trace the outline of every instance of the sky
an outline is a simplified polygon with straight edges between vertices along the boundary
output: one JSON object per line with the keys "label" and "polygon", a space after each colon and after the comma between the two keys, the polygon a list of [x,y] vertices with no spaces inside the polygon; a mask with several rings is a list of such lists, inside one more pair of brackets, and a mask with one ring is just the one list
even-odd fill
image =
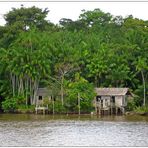
{"label": "sky", "polygon": [[54,23],[57,24],[61,18],[68,18],[73,20],[77,20],[80,14],[81,14],[81,10],[85,9],[86,10],[93,10],[96,8],[100,8],[102,11],[107,13],[108,12],[115,16],[121,15],[121,16],[125,17],[132,14],[134,17],[145,20],[148,20],[148,1],[146,2],[139,2],[141,1],[135,2],[128,1],[120,2],[122,1],[114,2],[116,1],[108,2],[98,2],[100,1],[86,2],[79,1],[71,2],[60,2],[60,0],[57,2],[46,1],[42,2],[38,1],[34,2],[29,1],[23,2],[19,1],[15,2],[11,0],[7,1],[0,1],[0,25],[4,25],[5,23],[4,18],[3,20],[3,15],[7,13],[11,10],[12,7],[16,8],[20,8],[22,3],[25,6],[23,7],[28,7],[35,6],[44,9],[44,8],[48,8],[50,11],[46,19],[49,20]]}

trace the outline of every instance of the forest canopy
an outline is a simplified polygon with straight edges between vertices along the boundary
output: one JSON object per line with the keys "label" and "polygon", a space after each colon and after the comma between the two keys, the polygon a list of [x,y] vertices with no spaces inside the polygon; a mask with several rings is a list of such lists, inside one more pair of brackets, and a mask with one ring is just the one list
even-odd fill
{"label": "forest canopy", "polygon": [[0,97],[1,107],[5,110],[15,109],[22,105],[30,106],[36,103],[35,95],[39,87],[46,87],[52,90],[53,98],[60,94],[60,98],[56,101],[58,107],[57,111],[66,109],[68,110],[75,111],[77,107],[77,95],[79,94],[83,101],[81,100],[82,110],[87,112],[91,110],[91,102],[95,94],[93,91],[95,87],[128,87],[133,92],[134,96],[133,106],[140,106],[148,104],[148,25],[148,21],[136,18],[131,15],[124,18],[121,16],[114,16],[99,9],[95,9],[91,11],[83,10],[78,19],[74,21],[69,18],[61,18],[58,25],[46,20],[49,10],[46,8],[43,10],[34,6],[29,8],[22,7],[18,9],[14,8],[6,14],[4,16],[6,22],[5,26],[0,26]]}

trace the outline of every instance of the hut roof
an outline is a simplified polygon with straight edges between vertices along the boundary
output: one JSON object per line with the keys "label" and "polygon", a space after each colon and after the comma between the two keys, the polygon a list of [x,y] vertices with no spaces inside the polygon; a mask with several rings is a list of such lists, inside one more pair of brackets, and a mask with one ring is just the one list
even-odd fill
{"label": "hut roof", "polygon": [[126,95],[128,91],[128,88],[95,88],[95,93],[96,91],[97,95],[104,96],[113,96]]}
{"label": "hut roof", "polygon": [[37,92],[37,96],[49,96],[53,93],[52,92],[50,89],[46,88],[38,88]]}

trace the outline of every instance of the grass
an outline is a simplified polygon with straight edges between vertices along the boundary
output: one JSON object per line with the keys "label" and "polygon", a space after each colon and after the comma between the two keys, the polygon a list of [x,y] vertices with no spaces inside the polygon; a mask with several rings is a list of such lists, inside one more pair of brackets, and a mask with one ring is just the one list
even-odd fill
{"label": "grass", "polygon": [[35,106],[33,105],[28,106],[24,105],[20,105],[20,107],[19,105],[17,111],[23,113],[30,113],[34,112]]}
{"label": "grass", "polygon": [[141,107],[136,107],[134,110],[135,112],[139,114],[143,114],[148,113],[148,106],[139,106]]}

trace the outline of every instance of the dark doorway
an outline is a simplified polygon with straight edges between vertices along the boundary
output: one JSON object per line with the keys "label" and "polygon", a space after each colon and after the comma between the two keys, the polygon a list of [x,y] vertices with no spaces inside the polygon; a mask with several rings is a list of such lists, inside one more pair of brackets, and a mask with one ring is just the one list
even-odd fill
{"label": "dark doorway", "polygon": [[111,97],[112,103],[115,103],[115,96],[113,96]]}
{"label": "dark doorway", "polygon": [[103,100],[101,100],[101,108],[103,108]]}
{"label": "dark doorway", "polygon": [[101,96],[97,96],[96,99],[97,103],[98,102],[101,100]]}

